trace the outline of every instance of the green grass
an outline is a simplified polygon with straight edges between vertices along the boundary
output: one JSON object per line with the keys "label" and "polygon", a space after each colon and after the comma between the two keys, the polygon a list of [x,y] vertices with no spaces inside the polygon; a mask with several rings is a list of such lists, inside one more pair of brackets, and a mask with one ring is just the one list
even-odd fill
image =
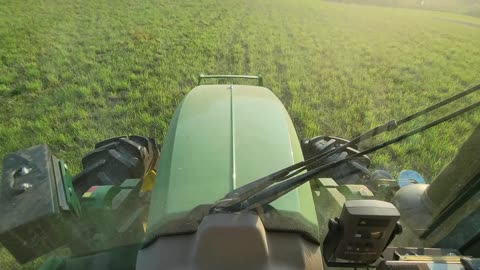
{"label": "green grass", "polygon": [[[99,140],[118,135],[139,134],[154,137],[161,142],[176,106],[185,94],[194,87],[197,74],[263,74],[266,85],[282,100],[293,119],[300,137],[328,134],[348,138],[393,118],[399,118],[448,96],[480,80],[480,19],[448,13],[322,2],[315,0],[293,0],[161,1],[144,0],[118,1],[109,0],[37,1],[0,0],[0,155],[41,143],[49,144],[57,156],[68,161],[70,168],[78,172],[81,158]],[[376,168],[385,168],[397,174],[403,167],[417,170],[431,180],[452,157],[460,144],[480,120],[480,115],[477,111],[384,150],[372,156]],[[426,122],[468,103],[466,99],[401,129],[398,133]],[[14,270],[18,267],[8,258],[1,262]],[[469,100],[479,100],[477,94]]]}

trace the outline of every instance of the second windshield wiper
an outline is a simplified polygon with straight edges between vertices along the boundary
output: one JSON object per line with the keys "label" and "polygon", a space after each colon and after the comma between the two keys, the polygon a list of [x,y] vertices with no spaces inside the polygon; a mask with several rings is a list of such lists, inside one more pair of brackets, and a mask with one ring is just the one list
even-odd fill
{"label": "second windshield wiper", "polygon": [[[353,140],[331,151],[317,155],[307,160],[297,163],[238,188],[228,193],[214,204],[211,209],[212,212],[233,212],[249,210],[270,202],[280,197],[304,183],[319,173],[339,165],[345,162],[352,162],[356,158],[368,154],[409,137],[453,118],[478,107],[480,102],[477,102],[428,124],[383,143],[370,148],[357,154],[351,155],[342,160],[335,161],[316,168],[314,166],[329,156],[344,150],[348,147],[352,146],[385,132],[390,131],[418,117],[452,102],[460,98],[470,94],[480,89],[480,83],[470,88],[444,100],[406,117],[398,121],[393,120],[383,125],[374,128],[353,139]],[[305,172],[308,165],[309,171]]]}

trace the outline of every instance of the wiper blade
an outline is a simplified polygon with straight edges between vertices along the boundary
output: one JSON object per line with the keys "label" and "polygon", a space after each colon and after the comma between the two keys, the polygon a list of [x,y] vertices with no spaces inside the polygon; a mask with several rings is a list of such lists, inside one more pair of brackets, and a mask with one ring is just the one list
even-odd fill
{"label": "wiper blade", "polygon": [[393,130],[402,125],[419,117],[459,99],[463,97],[473,93],[478,90],[480,90],[480,83],[465,90],[439,102],[428,107],[422,110],[405,117],[398,121],[392,120],[382,125],[376,127],[358,136],[347,143],[337,148],[333,149],[319,157],[317,161],[323,160],[324,158],[343,151],[349,147],[356,145],[360,143],[383,133]]}
{"label": "wiper blade", "polygon": [[317,168],[312,169],[305,173],[298,176],[293,177],[264,190],[244,201],[241,204],[235,211],[244,211],[253,209],[257,207],[271,202],[298,187],[312,178],[319,173],[332,168],[361,156],[369,154],[405,139],[411,136],[449,120],[464,113],[474,109],[480,106],[480,101],[477,102],[457,111],[425,125],[390,140],[367,149],[363,151],[349,156],[344,159],[332,162]]}
{"label": "wiper blade", "polygon": [[[453,96],[406,117],[398,121],[392,120],[384,124],[374,128],[366,132],[337,148],[315,156],[309,159],[292,165],[229,192],[221,199],[216,202],[212,207],[212,211],[237,211],[243,208],[242,205],[245,205],[245,201],[251,201],[250,197],[258,197],[260,192],[264,193],[268,187],[288,179],[294,179],[294,177],[307,169],[307,167],[311,167],[328,157],[380,134],[395,129],[399,126],[408,122],[418,117],[452,102],[460,98],[470,94],[480,89],[480,83]],[[440,123],[448,120],[456,116],[472,109],[478,106],[478,102],[467,107],[412,131],[420,132],[431,127],[430,125],[436,123],[437,121],[442,120]],[[338,164],[334,162],[311,170],[297,177],[311,177],[311,172],[316,172],[313,175],[336,166],[346,161],[339,160]],[[371,148],[364,151],[348,157],[345,160],[368,154]],[[385,143],[390,143],[378,149],[380,149],[391,144],[390,142],[399,138],[404,139],[402,136],[406,135],[411,136],[410,132]],[[277,198],[286,193],[280,192],[281,194]],[[275,187],[281,185],[277,184]]]}
{"label": "wiper blade", "polygon": [[463,97],[473,93],[478,90],[480,90],[480,84],[477,84],[455,95],[441,101],[424,109],[420,111],[410,115],[396,122],[399,126],[414,119],[429,112],[439,108]]}
{"label": "wiper blade", "polygon": [[232,207],[254,195],[255,194],[271,185],[290,177],[297,175],[305,170],[309,166],[318,163],[327,157],[362,141],[387,131],[395,129],[398,126],[394,120],[377,127],[359,136],[347,143],[334,150],[320,154],[309,159],[292,165],[240,187],[226,194],[223,198],[216,202],[213,208],[220,209]]}

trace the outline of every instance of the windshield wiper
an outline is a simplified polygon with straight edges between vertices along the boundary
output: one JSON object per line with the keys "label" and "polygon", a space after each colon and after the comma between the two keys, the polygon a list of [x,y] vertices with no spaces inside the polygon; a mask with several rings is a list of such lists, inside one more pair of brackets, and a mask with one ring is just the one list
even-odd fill
{"label": "windshield wiper", "polygon": [[[418,117],[452,102],[460,98],[470,94],[480,89],[480,83],[470,88],[444,100],[406,117],[398,121],[393,120],[372,129],[364,133],[345,144],[333,150],[320,154],[309,159],[292,165],[236,189],[228,193],[214,204],[211,209],[212,212],[236,212],[249,210],[268,203],[280,197],[304,183],[319,173],[337,166],[345,162],[352,162],[354,159],[373,152],[437,125],[478,107],[480,102],[477,102],[457,111],[397,137],[386,142],[379,144],[364,151],[348,156],[344,159],[332,162],[315,168],[315,164],[319,164],[324,159],[345,149],[385,132],[390,131]],[[305,170],[309,167],[308,171]]]}

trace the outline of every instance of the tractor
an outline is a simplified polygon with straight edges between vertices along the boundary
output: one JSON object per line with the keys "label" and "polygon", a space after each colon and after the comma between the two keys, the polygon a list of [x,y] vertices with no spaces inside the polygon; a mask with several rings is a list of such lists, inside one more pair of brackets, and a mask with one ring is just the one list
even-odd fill
{"label": "tractor", "polygon": [[[85,269],[98,270],[121,269],[132,270],[189,269],[338,269],[375,268],[379,270],[412,269],[479,270],[480,263],[480,124],[476,127],[450,163],[428,185],[418,172],[404,170],[396,180],[388,171],[372,171],[369,154],[478,108],[480,101],[370,148],[361,147],[361,143],[377,135],[392,131],[399,126],[480,89],[477,85],[399,120],[392,120],[349,140],[331,136],[320,136],[300,140],[288,112],[278,98],[264,86],[262,76],[230,75],[200,75],[198,85],[184,97],[174,113],[161,146],[152,138],[131,135],[112,138],[99,142],[82,159],[82,171],[76,175],[44,144],[7,154],[3,160],[0,200],[0,242],[20,264],[42,257],[46,259],[40,269],[63,270]],[[237,79],[252,80],[253,84],[210,83],[214,80],[232,81]]]}

